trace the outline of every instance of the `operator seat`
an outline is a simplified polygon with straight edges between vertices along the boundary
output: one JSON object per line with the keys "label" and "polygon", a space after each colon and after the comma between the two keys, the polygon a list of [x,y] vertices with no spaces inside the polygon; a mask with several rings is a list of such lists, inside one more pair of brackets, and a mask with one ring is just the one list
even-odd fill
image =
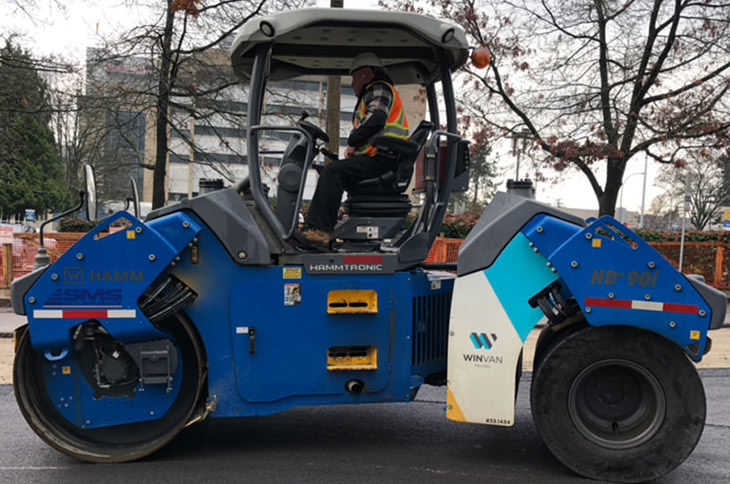
{"label": "operator seat", "polygon": [[409,197],[402,193],[407,189],[414,170],[414,164],[428,139],[433,127],[433,123],[423,120],[407,140],[383,136],[379,136],[374,139],[373,144],[378,150],[379,154],[391,156],[397,160],[395,169],[373,178],[363,180],[350,187],[344,206],[351,217],[405,217],[412,207]]}

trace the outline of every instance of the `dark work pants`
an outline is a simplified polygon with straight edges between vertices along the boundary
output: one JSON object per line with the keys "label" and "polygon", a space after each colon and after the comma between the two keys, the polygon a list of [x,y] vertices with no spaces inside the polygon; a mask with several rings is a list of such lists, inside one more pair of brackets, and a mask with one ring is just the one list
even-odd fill
{"label": "dark work pants", "polygon": [[396,162],[392,159],[375,156],[358,155],[345,159],[334,161],[325,167],[320,175],[315,192],[311,202],[307,218],[308,224],[314,228],[331,233],[337,221],[338,212],[343,192],[356,183],[363,180],[379,176],[384,173],[394,169]]}

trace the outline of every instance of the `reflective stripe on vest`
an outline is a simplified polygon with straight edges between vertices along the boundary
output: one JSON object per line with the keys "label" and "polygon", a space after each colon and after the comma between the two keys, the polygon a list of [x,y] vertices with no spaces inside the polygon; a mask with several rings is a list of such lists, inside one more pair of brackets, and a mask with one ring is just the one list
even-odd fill
{"label": "reflective stripe on vest", "polygon": [[[396,89],[389,83],[382,81],[375,81],[383,84],[389,87],[393,96],[393,100],[384,128],[369,139],[357,150],[355,151],[355,155],[363,155],[374,156],[378,150],[372,145],[373,139],[377,136],[387,136],[407,140],[408,138],[408,125],[402,101]],[[353,124],[355,129],[357,128],[365,117],[367,107],[363,98],[361,100],[355,112]]]}

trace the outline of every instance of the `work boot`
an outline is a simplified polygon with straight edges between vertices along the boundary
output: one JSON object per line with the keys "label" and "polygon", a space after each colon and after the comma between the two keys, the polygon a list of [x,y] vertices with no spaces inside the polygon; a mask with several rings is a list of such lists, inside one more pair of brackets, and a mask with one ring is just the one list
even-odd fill
{"label": "work boot", "polygon": [[301,232],[300,237],[302,240],[314,247],[319,248],[323,248],[327,249],[329,247],[330,239],[330,234],[322,230],[314,229],[309,229]]}

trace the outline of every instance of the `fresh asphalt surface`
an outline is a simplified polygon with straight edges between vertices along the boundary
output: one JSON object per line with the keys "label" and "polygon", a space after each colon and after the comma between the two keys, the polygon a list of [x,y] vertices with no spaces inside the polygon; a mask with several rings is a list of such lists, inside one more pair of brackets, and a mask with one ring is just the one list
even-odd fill
{"label": "fresh asphalt surface", "polygon": [[[268,417],[228,420],[210,419],[187,429],[158,453],[139,462],[119,465],[96,465],[79,463],[51,449],[32,432],[19,413],[10,385],[0,385],[0,483],[96,484],[137,483],[310,483],[315,484],[338,483],[501,483],[595,483],[576,476],[556,461],[542,444],[531,421],[528,396],[530,374],[525,374],[520,385],[516,424],[512,429],[449,422],[444,415],[445,389],[425,386],[413,403],[303,408]],[[700,444],[684,464],[657,482],[664,484],[727,484],[730,480],[730,369],[700,370],[708,398],[707,423]]]}

